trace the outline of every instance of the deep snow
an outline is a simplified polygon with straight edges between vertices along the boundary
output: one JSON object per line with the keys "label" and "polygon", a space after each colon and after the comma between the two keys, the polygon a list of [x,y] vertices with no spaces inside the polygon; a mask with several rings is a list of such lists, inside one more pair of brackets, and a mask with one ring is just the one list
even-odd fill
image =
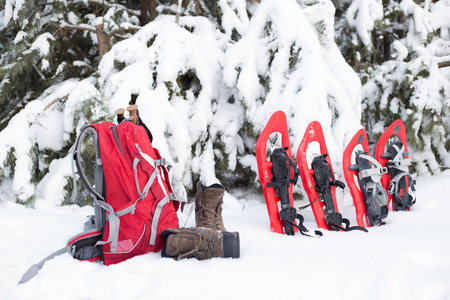
{"label": "deep snow", "polygon": [[[91,207],[45,205],[42,201],[34,210],[5,200],[8,195],[0,194],[0,283],[0,299],[195,299],[400,299],[450,299],[450,236],[448,219],[450,186],[450,170],[440,175],[425,179],[419,179],[417,183],[417,202],[410,212],[390,212],[385,226],[369,229],[369,234],[358,231],[346,232],[328,232],[323,230],[324,236],[320,238],[310,238],[297,234],[293,237],[270,232],[267,212],[262,196],[235,190],[226,194],[224,202],[224,217],[226,229],[240,232],[241,255],[239,259],[215,259],[204,261],[189,259],[178,261],[161,257],[159,253],[146,254],[112,266],[75,261],[68,253],[47,262],[37,276],[24,284],[18,285],[21,276],[32,265],[63,246],[68,239],[81,231],[87,215],[92,213]],[[195,223],[190,204],[183,213],[179,212],[180,225],[190,227]],[[306,217],[305,225],[311,229],[316,227],[312,212],[310,208],[301,212]],[[353,206],[340,206],[340,211],[356,225]],[[304,205],[306,201],[296,201],[296,206]]]}
{"label": "deep snow", "polygon": [[[172,174],[175,189],[181,192],[193,182],[190,174],[196,174],[208,184],[215,180],[214,155],[228,157],[229,170],[233,170],[238,162],[256,171],[254,154],[244,155],[244,145],[255,147],[237,133],[246,121],[251,121],[256,130],[262,130],[273,111],[281,109],[289,112],[288,121],[293,140],[298,144],[308,122],[318,119],[323,125],[331,157],[339,158],[346,143],[360,126],[361,104],[361,87],[358,76],[345,62],[334,41],[334,7],[332,1],[307,1],[300,7],[297,1],[266,0],[254,9],[251,20],[245,12],[245,0],[222,2],[224,34],[205,18],[182,17],[178,28],[172,16],[163,16],[144,27],[130,39],[116,44],[102,60],[97,75],[80,81],[71,79],[50,88],[11,120],[10,126],[0,132],[0,159],[2,163],[13,146],[17,160],[13,179],[4,179],[0,191],[0,299],[159,299],[163,298],[210,299],[450,299],[450,233],[447,219],[450,171],[428,179],[418,179],[417,203],[410,212],[390,212],[386,226],[370,228],[369,232],[324,232],[323,238],[291,237],[270,232],[266,207],[262,196],[234,190],[226,195],[224,207],[226,229],[239,231],[241,240],[241,258],[204,261],[162,259],[159,253],[146,254],[114,266],[78,262],[66,254],[48,262],[35,278],[23,285],[17,284],[24,272],[32,265],[63,246],[70,237],[82,231],[84,221],[93,211],[91,207],[59,206],[64,197],[62,190],[71,174],[70,155],[41,166],[42,170],[49,166],[49,172],[36,187],[31,181],[32,160],[30,154],[33,146],[58,151],[68,143],[70,135],[87,122],[84,115],[77,119],[75,114],[89,100],[96,119],[128,105],[132,95],[140,94],[136,100],[143,118],[154,134],[156,147],[175,162]],[[369,33],[380,16],[375,7],[381,8],[381,0],[353,1],[348,21],[356,27],[361,39]],[[406,58],[411,42],[423,46],[412,34],[426,35],[430,29],[420,23],[427,18],[420,18],[421,8],[412,1],[404,0],[402,9],[418,16],[417,27],[406,40],[397,42],[395,48],[400,62]],[[388,97],[393,81],[389,72],[398,62],[382,66],[372,85],[366,85],[363,96],[377,101]],[[169,96],[166,81],[176,87],[177,74],[184,74],[194,69],[202,87],[199,97],[195,96],[195,86],[187,91],[186,97]],[[433,83],[418,82],[417,90],[430,91],[430,97],[417,98],[419,108],[433,102],[434,107],[440,108],[439,81],[447,90],[449,82],[434,74]],[[446,47],[430,44],[429,49],[419,51],[422,56],[410,64],[403,64],[399,70],[418,70],[423,61],[446,61]],[[448,23],[448,0],[430,4],[434,31]],[[348,192],[341,202],[340,211],[355,224],[354,210]],[[426,161],[434,168],[440,167],[433,157],[413,153],[421,174],[429,174],[429,170],[421,168],[420,161]],[[181,226],[194,226],[194,217],[190,214],[191,204],[179,217]],[[222,154],[212,147],[213,140],[205,138],[219,134],[226,148]],[[35,209],[12,203],[16,199],[25,200],[36,194]],[[309,229],[316,227],[311,208],[302,211]],[[45,53],[49,44],[47,39],[40,39],[33,45]],[[183,151],[198,141],[206,144],[206,150]],[[236,43],[229,40],[234,27],[243,37]],[[260,83],[260,77],[271,77],[269,91]],[[444,161],[450,157],[442,141],[439,149]],[[45,109],[47,105],[66,95],[68,100]],[[386,87],[378,98],[375,87],[380,81]],[[371,132],[382,131],[388,124],[377,123]],[[292,49],[297,55],[292,66],[288,63]],[[114,67],[115,60],[127,67],[119,70]],[[3,16],[5,21],[12,16],[11,10]],[[393,79],[401,78],[402,73],[395,72]],[[447,74],[435,66],[433,72]],[[306,201],[296,201],[296,206],[305,205]],[[237,103],[245,100],[246,110]],[[341,170],[339,161],[334,167],[335,171]],[[231,96],[240,100],[229,104]],[[275,54],[269,67],[270,53]],[[217,103],[211,106],[211,99],[217,99]],[[16,9],[22,2],[16,0]]]}

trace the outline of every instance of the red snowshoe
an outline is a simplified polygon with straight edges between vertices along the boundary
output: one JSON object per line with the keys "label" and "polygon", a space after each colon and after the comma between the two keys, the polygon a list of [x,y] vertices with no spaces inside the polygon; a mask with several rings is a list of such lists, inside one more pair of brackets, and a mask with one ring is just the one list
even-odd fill
{"label": "red snowshoe", "polygon": [[[272,232],[280,233],[283,234],[283,227],[287,234],[293,235],[296,230],[294,226],[288,225],[285,229],[285,225],[280,218],[278,204],[281,200],[280,194],[277,194],[273,182],[272,169],[273,163],[267,158],[267,146],[270,135],[276,133],[281,133],[281,146],[284,150],[284,154],[290,159],[291,157],[291,153],[286,116],[283,111],[276,111],[271,117],[258,139],[256,146],[256,156],[257,160],[259,177],[264,194],[268,211],[270,222],[270,228]],[[293,208],[293,200],[292,185],[288,183],[287,189],[283,191],[283,197],[287,197],[287,202],[283,205]],[[281,174],[281,177],[284,176],[291,179],[291,174]]]}
{"label": "red snowshoe", "polygon": [[[257,142],[256,147],[256,154],[259,174],[261,185],[263,189],[269,215],[271,231],[291,235],[298,231],[303,235],[310,236],[322,236],[321,231],[314,231],[314,235],[310,235],[308,230],[303,224],[304,219],[293,206],[293,197],[292,188],[298,181],[299,171],[296,165],[292,162],[286,117],[283,111],[277,111],[272,115]],[[267,154],[267,146],[270,136],[274,133],[280,133],[282,137],[281,141],[282,145],[273,150],[268,161]],[[298,220],[298,225],[295,221]]]}
{"label": "red snowshoe", "polygon": [[[367,231],[364,227],[357,226],[350,227],[350,222],[339,213],[335,195],[336,187],[345,188],[345,184],[335,178],[325,141],[322,128],[319,122],[313,121],[308,126],[297,152],[297,161],[299,165],[303,187],[308,196],[318,227],[328,230],[340,230],[347,231],[357,229]],[[313,160],[309,163],[308,158]],[[316,145],[316,149],[312,148]],[[345,227],[341,226],[345,223]]]}
{"label": "red snowshoe", "polygon": [[387,168],[383,167],[380,163],[370,156],[368,139],[364,129],[360,129],[351,140],[344,151],[343,162],[343,168],[346,181],[352,196],[356,212],[356,217],[358,225],[363,227],[367,227],[385,224],[382,220],[386,218],[388,214],[387,203],[388,197],[386,192],[380,182],[382,175],[387,173]]}
{"label": "red snowshoe", "polygon": [[402,211],[409,210],[411,206],[415,204],[416,200],[415,193],[415,182],[409,173],[409,167],[411,163],[409,156],[407,145],[406,131],[402,121],[398,119],[388,127],[379,139],[376,148],[376,158],[380,163],[388,168],[389,173],[382,176],[381,181],[382,185],[388,192],[388,208],[394,211]]}

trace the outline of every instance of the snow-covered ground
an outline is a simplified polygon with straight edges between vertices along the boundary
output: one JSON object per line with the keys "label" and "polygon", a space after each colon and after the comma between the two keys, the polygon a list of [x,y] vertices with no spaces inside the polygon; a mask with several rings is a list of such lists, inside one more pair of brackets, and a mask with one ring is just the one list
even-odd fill
{"label": "snow-covered ground", "polygon": [[[225,225],[228,230],[240,232],[241,255],[239,259],[216,259],[205,261],[190,259],[178,261],[161,257],[159,253],[146,254],[112,266],[76,261],[68,254],[60,256],[46,263],[36,277],[24,284],[18,285],[20,278],[30,266],[64,245],[71,236],[80,232],[87,215],[92,213],[92,208],[72,206],[58,207],[38,203],[35,210],[5,200],[8,195],[0,194],[0,299],[234,299],[446,299],[450,299],[450,229],[448,214],[450,210],[450,170],[438,176],[417,180],[417,202],[410,212],[390,212],[385,226],[369,229],[369,233],[357,231],[347,232],[325,232],[322,238],[311,238],[300,235],[286,236],[270,232],[267,212],[262,196],[235,191],[226,194],[224,206]],[[179,212],[180,226],[194,226],[194,214],[189,214],[191,206],[187,206],[183,213]],[[306,220],[305,225],[311,229],[316,227],[311,208],[301,211]],[[353,206],[344,206],[339,210],[355,224]],[[298,201],[297,206],[305,203]]]}

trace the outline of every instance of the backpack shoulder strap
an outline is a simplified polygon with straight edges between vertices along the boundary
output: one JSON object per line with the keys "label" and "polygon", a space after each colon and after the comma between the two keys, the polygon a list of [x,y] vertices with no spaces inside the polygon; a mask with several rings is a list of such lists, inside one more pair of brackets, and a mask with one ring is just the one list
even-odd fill
{"label": "backpack shoulder strap", "polygon": [[[80,133],[75,143],[73,154],[73,160],[77,168],[79,176],[82,182],[90,194],[94,195],[95,200],[100,200],[105,201],[102,191],[103,184],[102,180],[103,168],[102,164],[100,151],[99,146],[99,142],[98,133],[95,127],[91,125],[86,125],[81,128]],[[81,164],[82,160],[81,156],[82,150],[82,141],[89,136],[93,139],[95,151],[96,158],[95,183],[95,188],[92,187],[88,180],[84,169]]]}

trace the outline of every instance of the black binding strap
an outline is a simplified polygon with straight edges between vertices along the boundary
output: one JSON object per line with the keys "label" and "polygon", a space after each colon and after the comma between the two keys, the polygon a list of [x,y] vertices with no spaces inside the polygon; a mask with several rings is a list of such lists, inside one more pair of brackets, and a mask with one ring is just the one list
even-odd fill
{"label": "black binding strap", "polygon": [[[270,157],[270,161],[272,162],[272,181],[267,184],[268,187],[289,187],[289,184],[296,184],[300,173],[298,168],[294,164],[286,152],[289,147],[275,148]],[[293,172],[293,178],[291,178],[291,168]]]}
{"label": "black binding strap", "polygon": [[349,231],[356,230],[360,230],[366,232],[368,232],[369,231],[365,228],[361,226],[350,226],[350,222],[348,219],[344,218],[342,218],[342,223],[340,224],[344,223],[345,225],[345,227],[340,226],[335,224],[329,224],[330,226],[336,230]]}
{"label": "black binding strap", "polygon": [[317,230],[314,230],[314,235],[309,234],[309,230],[303,225],[304,219],[304,217],[300,214],[296,214],[296,219],[298,219],[298,225],[293,222],[289,220],[281,219],[285,224],[289,224],[297,228],[302,235],[310,237],[319,237],[323,235],[321,231]]}

